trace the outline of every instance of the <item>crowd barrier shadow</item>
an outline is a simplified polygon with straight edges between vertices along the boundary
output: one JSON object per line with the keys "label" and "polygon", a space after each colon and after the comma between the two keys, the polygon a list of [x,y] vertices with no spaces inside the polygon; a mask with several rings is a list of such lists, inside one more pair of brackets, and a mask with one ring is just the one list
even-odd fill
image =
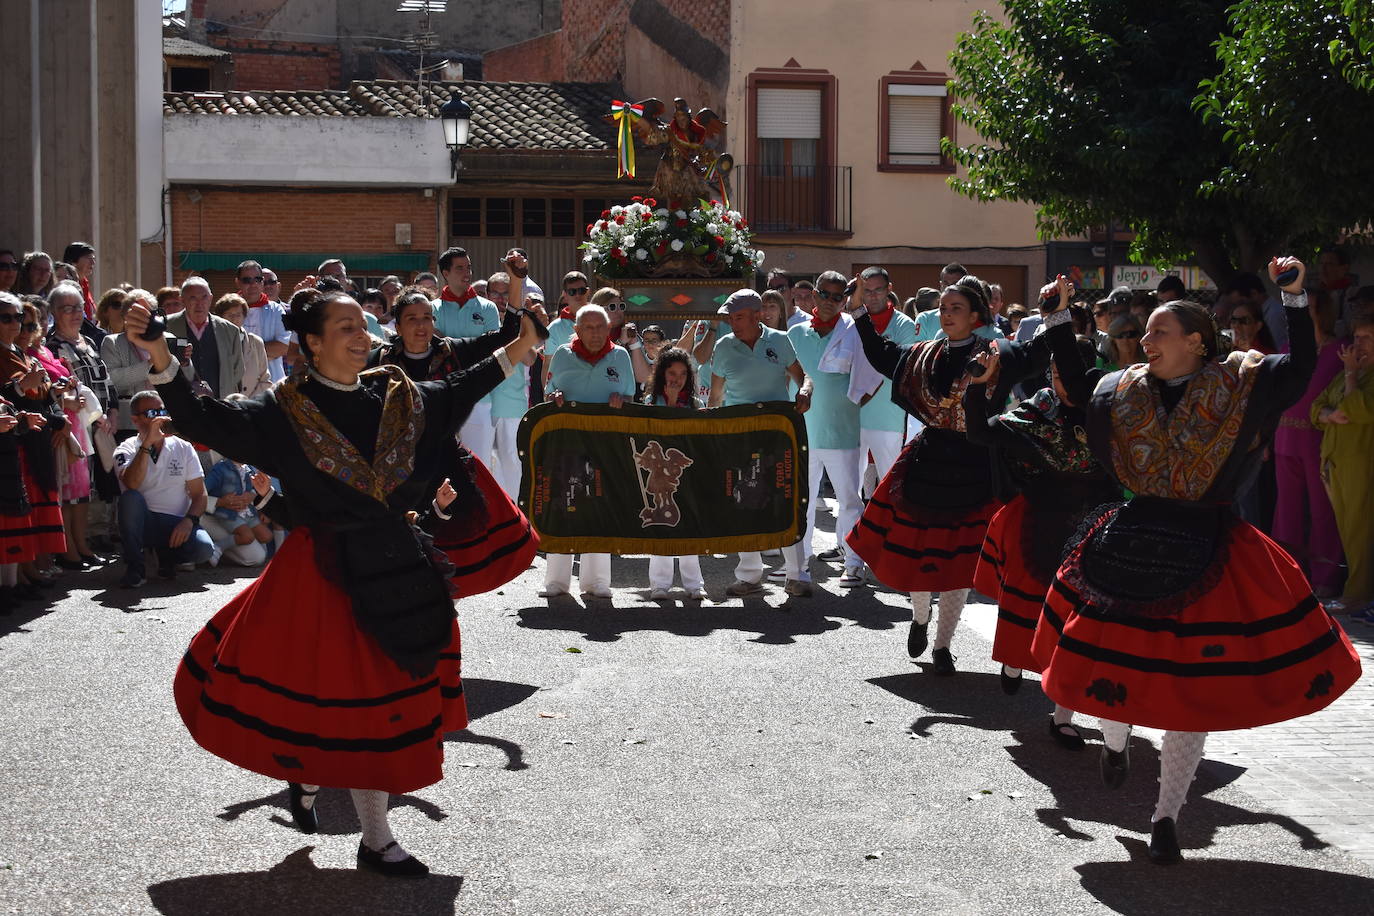
{"label": "crowd barrier shadow", "polygon": [[[1048,715],[1054,704],[1041,693],[1036,680],[1029,678],[1016,696],[1002,694],[997,674],[963,672],[950,678],[914,673],[873,678],[867,681],[928,710],[912,721],[911,732],[921,738],[931,738],[933,725],[954,725],[1010,734],[1015,742],[1006,748],[1014,763],[1053,794],[1055,804],[1035,812],[1040,823],[1068,838],[1091,843],[1099,838],[1074,825],[1078,823],[1098,823],[1120,829],[1148,832],[1158,790],[1159,754],[1152,742],[1138,735],[1131,739],[1131,775],[1121,789],[1111,790],[1101,784],[1098,768],[1102,740],[1095,717],[1076,716],[1076,723],[1089,743],[1081,752],[1060,747],[1049,734]],[[1321,849],[1327,846],[1311,829],[1289,817],[1269,812],[1250,811],[1209,797],[1211,793],[1234,782],[1245,772],[1244,768],[1204,757],[1179,820],[1180,841],[1185,851],[1210,846],[1221,828],[1272,823],[1293,835],[1303,849]]]}
{"label": "crowd barrier shadow", "polygon": [[1219,913],[1239,913],[1256,916],[1301,913],[1353,914],[1370,912],[1374,894],[1374,878],[1276,863],[1193,857],[1161,874],[1162,869],[1148,861],[1146,841],[1129,837],[1117,837],[1131,855],[1131,861],[1093,862],[1076,867],[1083,889],[1113,912],[1129,916],[1152,916],[1161,912],[1182,916],[1214,916]]}
{"label": "crowd barrier shadow", "polygon": [[276,914],[299,916],[337,916],[341,913],[403,913],[412,916],[452,916],[464,879],[459,876],[432,874],[424,880],[401,881],[351,869],[321,869],[310,858],[314,846],[304,846],[267,871],[214,874],[180,878],[150,885],[147,890],[152,905],[164,916],[232,916]]}

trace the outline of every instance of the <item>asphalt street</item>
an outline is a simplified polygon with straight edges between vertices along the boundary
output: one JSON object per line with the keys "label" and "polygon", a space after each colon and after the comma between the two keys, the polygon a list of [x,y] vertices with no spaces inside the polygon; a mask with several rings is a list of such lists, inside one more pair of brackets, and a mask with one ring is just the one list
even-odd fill
{"label": "asphalt street", "polygon": [[539,566],[497,593],[460,603],[471,729],[447,737],[444,781],[393,802],[394,832],[436,874],[423,882],[388,881],[353,870],[358,824],[345,792],[321,793],[322,833],[311,838],[291,828],[283,785],[237,768],[195,747],[173,708],[170,685],[179,656],[197,628],[248,581],[249,571],[220,569],[150,585],[136,596],[113,589],[118,569],[77,576],[52,610],[0,618],[0,786],[0,912],[19,914],[190,914],[975,913],[1374,913],[1374,866],[1323,840],[1321,831],[1244,791],[1246,770],[1233,754],[1208,755],[1179,824],[1186,863],[1163,869],[1144,858],[1158,762],[1151,735],[1136,736],[1131,780],[1115,793],[1098,782],[1096,743],[1078,754],[1058,748],[1047,735],[1048,702],[1032,681],[1015,698],[1002,695],[989,654],[993,609],[971,603],[954,647],[961,673],[940,679],[905,657],[907,599],[878,589],[840,590],[837,570],[819,569],[816,597],[783,603],[779,588],[756,600],[722,599],[732,562],[704,561],[711,602],[648,602],[644,559],[615,560],[613,601],[539,600]]}

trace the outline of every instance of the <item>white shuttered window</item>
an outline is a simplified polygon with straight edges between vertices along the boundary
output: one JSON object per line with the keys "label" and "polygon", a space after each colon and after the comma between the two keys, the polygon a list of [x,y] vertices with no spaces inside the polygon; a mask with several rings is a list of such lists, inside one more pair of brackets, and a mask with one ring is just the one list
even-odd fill
{"label": "white shuttered window", "polygon": [[946,90],[943,85],[917,85],[896,84],[888,86],[888,159],[892,165],[922,165],[939,166],[943,162],[940,150],[940,141],[943,134]]}
{"label": "white shuttered window", "polygon": [[762,139],[810,139],[819,140],[822,136],[822,90],[816,89],[759,88],[757,92],[757,138]]}

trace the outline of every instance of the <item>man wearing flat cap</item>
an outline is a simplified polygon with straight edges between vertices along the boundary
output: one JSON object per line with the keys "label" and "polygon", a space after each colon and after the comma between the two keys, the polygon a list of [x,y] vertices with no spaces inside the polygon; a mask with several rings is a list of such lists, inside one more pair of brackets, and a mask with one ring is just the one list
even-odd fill
{"label": "man wearing flat cap", "polygon": [[[712,358],[711,408],[790,399],[789,379],[797,384],[796,404],[798,412],[805,412],[810,404],[812,384],[803,371],[787,333],[764,326],[760,321],[761,299],[758,293],[747,288],[731,294],[722,309],[732,331],[716,343]],[[762,591],[764,570],[762,556],[757,552],[741,552],[735,573],[736,579],[725,591],[732,596],[741,596]],[[786,571],[786,591],[789,596],[806,597],[811,595],[811,578],[805,562],[805,548],[800,543],[782,548]]]}

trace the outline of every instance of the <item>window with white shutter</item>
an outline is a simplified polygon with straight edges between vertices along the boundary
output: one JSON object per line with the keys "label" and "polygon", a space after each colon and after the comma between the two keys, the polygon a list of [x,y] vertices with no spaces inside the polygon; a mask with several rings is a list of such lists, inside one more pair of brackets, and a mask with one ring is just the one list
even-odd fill
{"label": "window with white shutter", "polygon": [[941,153],[940,144],[949,126],[948,96],[944,83],[926,80],[916,83],[890,81],[884,79],[883,110],[885,146],[880,149],[880,168],[951,171],[951,161]]}

